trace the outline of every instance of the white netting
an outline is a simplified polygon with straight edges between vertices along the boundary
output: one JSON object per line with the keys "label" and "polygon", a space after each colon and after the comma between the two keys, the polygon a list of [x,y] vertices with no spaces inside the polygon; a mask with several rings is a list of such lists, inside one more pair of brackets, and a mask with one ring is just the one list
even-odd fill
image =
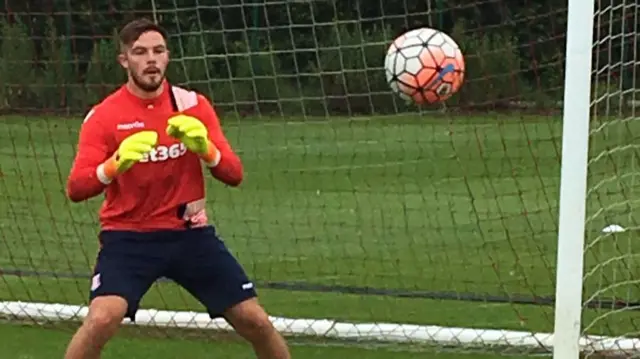
{"label": "white netting", "polygon": [[[583,316],[584,332],[610,334],[637,337],[639,331],[635,312],[640,305],[638,253],[640,240],[640,148],[640,123],[638,119],[637,85],[638,75],[638,19],[640,9],[635,3],[619,1],[610,3],[600,3],[596,12],[595,23],[593,109],[589,169],[589,188],[587,200],[587,237],[585,253],[585,310]],[[637,342],[634,347],[625,349],[640,350],[640,346]]]}

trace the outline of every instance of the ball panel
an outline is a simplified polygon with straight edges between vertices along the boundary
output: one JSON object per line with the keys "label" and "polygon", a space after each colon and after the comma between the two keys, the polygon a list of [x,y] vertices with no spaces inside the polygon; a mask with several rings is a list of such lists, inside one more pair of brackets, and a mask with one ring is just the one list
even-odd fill
{"label": "ball panel", "polygon": [[399,97],[405,101],[409,102],[410,101],[412,100],[412,97],[402,92],[399,92]]}
{"label": "ball panel", "polygon": [[397,54],[388,54],[385,58],[384,65],[387,78],[387,82],[391,80],[391,77],[395,76],[394,69],[395,64],[394,63],[397,56]]}
{"label": "ball panel", "polygon": [[421,29],[415,29],[417,30],[412,30],[401,35],[398,38],[394,40],[393,45],[398,48],[402,48],[408,46],[407,40],[414,39],[418,37],[421,31]]}
{"label": "ball panel", "polygon": [[432,37],[437,34],[437,31],[433,29],[427,28],[422,28],[424,29],[420,29],[418,37],[423,41],[421,42],[425,43],[429,42]]}
{"label": "ball panel", "polygon": [[416,77],[410,74],[406,73],[399,77],[398,87],[400,91],[400,97],[407,101],[411,101],[419,104],[425,102],[420,92],[417,87]]}
{"label": "ball panel", "polygon": [[441,32],[441,35],[445,41],[447,43],[454,47],[455,49],[459,49],[459,46],[448,34]]}
{"label": "ball panel", "polygon": [[404,73],[398,76],[398,88],[403,92],[409,94],[411,94],[416,91],[416,90],[419,86],[418,85],[416,76],[408,73]]}
{"label": "ball panel", "polygon": [[452,95],[459,90],[462,84],[462,73],[457,66],[457,61],[452,58],[446,58],[443,63],[443,69],[442,81],[446,83],[452,85],[448,95],[445,99],[449,98]]}
{"label": "ball panel", "polygon": [[432,36],[428,42],[428,45],[431,46],[442,46],[446,41],[441,32],[440,32]]}
{"label": "ball panel", "polygon": [[461,51],[459,49],[456,51],[456,55],[455,60],[459,70],[459,75],[460,87],[464,81],[466,70],[464,58]]}
{"label": "ball panel", "polygon": [[456,49],[455,55],[454,57],[458,66],[458,67],[461,72],[465,72],[465,63],[463,55],[460,49]]}
{"label": "ball panel", "polygon": [[453,95],[461,86],[459,66],[455,57],[448,56],[442,49],[442,47],[436,47],[430,46],[429,48],[431,53],[434,58],[439,70],[437,75],[431,84],[429,84],[428,90],[438,92],[437,96],[440,101],[444,101]]}
{"label": "ball panel", "polygon": [[413,86],[415,80],[413,80],[414,77],[408,74],[400,75],[396,84],[398,91],[399,96],[406,101],[412,101],[412,96],[416,91],[415,86]]}
{"label": "ball panel", "polygon": [[423,28],[410,31],[400,36],[390,45],[385,58],[385,76],[392,90],[405,100],[409,100],[417,104],[432,103],[446,100],[459,90],[463,82],[465,68],[464,57],[457,44],[448,35],[433,29]]}
{"label": "ball panel", "polygon": [[438,73],[436,68],[430,68],[424,67],[419,73],[416,77],[417,87],[421,88],[425,90],[429,90],[433,85],[435,80],[437,82]]}
{"label": "ball panel", "polygon": [[423,66],[419,58],[418,57],[414,57],[406,60],[404,66],[404,71],[412,75],[416,75],[422,70]]}
{"label": "ball panel", "polygon": [[422,49],[423,47],[422,41],[416,37],[411,37],[406,40],[401,47],[399,52],[406,58],[417,57]]}
{"label": "ball panel", "polygon": [[419,56],[420,62],[421,62],[423,67],[435,69],[437,66],[435,59],[431,53],[428,48],[423,48]]}
{"label": "ball panel", "polygon": [[394,75],[390,70],[386,69],[385,72],[385,78],[387,83],[389,83],[393,82],[394,78]]}
{"label": "ball panel", "polygon": [[415,29],[407,32],[400,36],[406,39],[407,38],[417,37],[419,38],[424,31],[424,29]]}
{"label": "ball panel", "polygon": [[437,67],[444,67],[443,62],[448,58],[447,54],[443,51],[442,47],[429,45],[428,50],[432,57],[435,65]]}
{"label": "ball panel", "polygon": [[405,71],[406,65],[406,58],[399,53],[394,57],[393,62],[393,64],[391,68],[394,75],[397,76],[401,74]]}
{"label": "ball panel", "polygon": [[440,46],[440,49],[446,57],[455,58],[456,56],[456,48],[451,44],[447,42],[444,43],[444,44]]}
{"label": "ball panel", "polygon": [[388,49],[387,52],[387,56],[391,55],[397,52],[399,48],[394,44],[391,44]]}
{"label": "ball panel", "polygon": [[388,83],[392,91],[396,93],[400,93],[400,90],[398,86],[398,82],[394,80],[392,81],[388,81]]}

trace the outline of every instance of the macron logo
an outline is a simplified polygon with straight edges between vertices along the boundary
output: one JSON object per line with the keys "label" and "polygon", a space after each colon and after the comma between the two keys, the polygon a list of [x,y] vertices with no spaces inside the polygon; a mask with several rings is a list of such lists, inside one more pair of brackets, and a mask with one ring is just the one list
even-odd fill
{"label": "macron logo", "polygon": [[135,122],[122,124],[118,124],[117,126],[117,130],[129,130],[138,128],[144,128],[145,126],[146,125],[142,122],[137,121]]}

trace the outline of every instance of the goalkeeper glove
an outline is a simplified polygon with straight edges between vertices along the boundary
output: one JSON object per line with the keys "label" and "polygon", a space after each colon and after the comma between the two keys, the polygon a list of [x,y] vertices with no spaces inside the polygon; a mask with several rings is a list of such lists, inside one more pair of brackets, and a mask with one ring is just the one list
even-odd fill
{"label": "goalkeeper glove", "polygon": [[208,131],[205,125],[195,117],[184,115],[178,115],[171,117],[168,121],[168,125],[166,131],[168,135],[179,140],[192,152],[197,153],[209,167],[214,167],[220,162],[220,152],[212,142],[208,139]]}
{"label": "goalkeeper glove", "polygon": [[106,161],[98,167],[97,172],[98,177],[101,182],[107,184],[111,182],[115,177],[129,169],[136,163],[142,160],[156,145],[158,141],[158,134],[154,131],[142,131],[131,135],[126,138],[121,142],[117,151]]}

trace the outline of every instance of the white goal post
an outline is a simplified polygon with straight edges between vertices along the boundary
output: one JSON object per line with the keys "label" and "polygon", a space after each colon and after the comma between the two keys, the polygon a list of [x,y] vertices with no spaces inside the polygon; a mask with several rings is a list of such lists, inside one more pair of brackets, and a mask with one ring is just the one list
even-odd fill
{"label": "white goal post", "polygon": [[601,349],[588,347],[592,342],[581,340],[582,294],[583,287],[585,227],[586,211],[587,177],[591,104],[591,83],[595,0],[569,0],[566,45],[563,117],[562,155],[560,185],[559,224],[556,275],[556,292],[553,359],[578,359],[584,349]]}

